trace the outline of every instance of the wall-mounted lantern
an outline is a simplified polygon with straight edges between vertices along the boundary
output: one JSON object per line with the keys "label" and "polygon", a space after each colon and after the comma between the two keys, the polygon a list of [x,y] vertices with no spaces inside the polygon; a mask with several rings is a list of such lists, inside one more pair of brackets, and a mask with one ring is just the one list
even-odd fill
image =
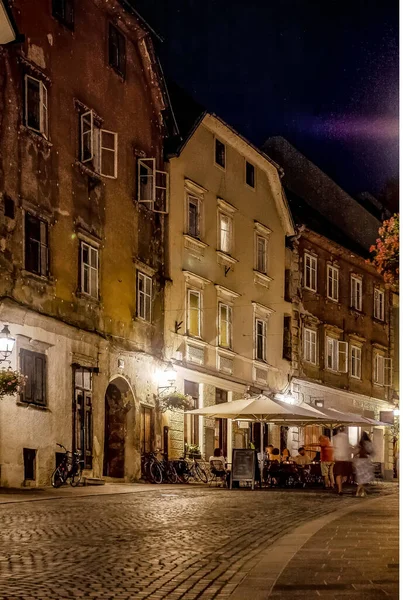
{"label": "wall-mounted lantern", "polygon": [[7,324],[5,324],[0,334],[0,363],[8,360],[8,358],[11,354],[13,350],[15,342],[15,338],[12,338]]}

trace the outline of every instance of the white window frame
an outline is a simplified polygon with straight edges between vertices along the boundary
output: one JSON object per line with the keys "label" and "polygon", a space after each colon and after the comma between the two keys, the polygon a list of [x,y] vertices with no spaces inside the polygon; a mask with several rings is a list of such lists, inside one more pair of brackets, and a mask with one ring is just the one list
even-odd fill
{"label": "white window frame", "polygon": [[[99,173],[104,177],[113,179],[117,179],[118,165],[118,134],[114,132],[104,129],[100,129],[99,138]],[[113,154],[114,167],[113,165],[113,175],[107,174],[103,171],[104,157],[108,152]],[[112,135],[113,141],[113,148],[104,145],[104,137]]]}
{"label": "white window frame", "polygon": [[[98,299],[99,295],[99,249],[84,241],[80,240],[80,265],[81,287],[81,292],[86,295],[94,298]],[[85,279],[84,275],[86,266],[88,269],[88,292],[84,288],[84,283]],[[91,274],[94,270],[96,273],[96,290],[92,290],[92,279]],[[88,255],[91,263],[85,263],[83,256],[84,252],[84,248],[88,248]],[[91,259],[93,254],[96,258],[96,266],[93,265]]]}
{"label": "white window frame", "polygon": [[[220,251],[230,255],[232,253],[233,245],[233,217],[225,212],[218,210],[218,246]],[[228,239],[227,248],[223,242],[223,238],[222,234],[224,230],[223,230],[221,225],[222,223],[222,219],[226,219],[229,225],[228,232]]]}
{"label": "white window frame", "polygon": [[[47,88],[41,80],[26,74],[25,77],[25,124],[27,128],[31,130],[41,134],[44,138],[48,139],[48,95]],[[34,81],[39,84],[39,130],[29,125],[28,120],[28,81],[30,80]]]}
{"label": "white window frame", "polygon": [[[218,302],[218,344],[221,348],[232,349],[233,331],[233,310],[232,306],[223,302]],[[229,342],[225,345],[223,344],[221,335],[224,329],[226,330],[226,338]],[[222,317],[222,309],[224,309],[226,313],[226,317],[224,320]]]}
{"label": "white window frame", "polygon": [[[91,109],[80,115],[80,162],[83,164],[92,163],[92,170],[105,178],[116,179],[118,174],[118,134],[112,131],[100,128],[96,123],[95,112]],[[105,173],[103,168],[105,153],[112,153],[114,163],[113,174],[109,174]],[[85,159],[84,152],[85,145],[84,142],[85,136],[89,136],[90,140],[90,156]],[[104,144],[104,138],[107,136],[113,136],[113,148]]]}
{"label": "white window frame", "polygon": [[384,322],[385,319],[385,292],[378,288],[374,288],[374,318]]}
{"label": "white window frame", "polygon": [[350,350],[350,377],[361,380],[362,366],[362,348],[351,343]]}
{"label": "white window frame", "polygon": [[333,301],[338,302],[339,300],[339,268],[329,264],[327,266],[327,297]]}
{"label": "white window frame", "polygon": [[[186,312],[187,326],[187,332],[189,336],[197,338],[202,338],[202,291],[191,288],[187,288],[187,308]],[[198,312],[198,332],[197,334],[190,332],[191,310],[191,306],[190,299],[191,295],[198,296],[198,308],[196,309]]]}
{"label": "white window frame", "polygon": [[[90,110],[80,115],[80,161],[84,164],[93,160],[94,158],[94,114],[92,110]],[[90,140],[90,156],[87,158],[85,158],[84,153],[85,144],[84,142],[85,136],[89,136]],[[89,129],[85,130],[84,125],[89,126]]]}
{"label": "white window frame", "polygon": [[317,363],[317,331],[308,327],[304,327],[303,332],[303,353],[304,361],[316,365]]}
{"label": "white window frame", "polygon": [[[220,169],[225,171],[226,170],[227,160],[227,147],[225,143],[219,138],[218,137],[214,137],[214,164]],[[217,141],[224,145],[224,150],[224,166],[223,166],[216,162],[216,143]]]}
{"label": "white window frame", "polygon": [[[138,318],[151,323],[152,321],[152,300],[153,282],[152,277],[145,274],[140,271],[137,271],[137,308],[136,313]],[[141,299],[143,299],[143,305],[144,309],[145,310],[141,311]],[[140,282],[143,282],[143,290],[140,290]],[[146,289],[149,288],[149,291]]]}
{"label": "white window frame", "polygon": [[374,384],[385,387],[390,387],[392,384],[392,359],[386,357],[380,353],[376,352],[374,356],[373,374],[373,378]]}
{"label": "white window frame", "polygon": [[[313,292],[317,292],[317,257],[305,251],[304,258],[304,288]],[[309,283],[312,285],[308,285],[308,271],[310,275],[310,279]]]}
{"label": "white window frame", "polygon": [[343,373],[348,373],[348,343],[344,341],[334,338],[330,336],[326,336],[326,369],[331,371]]}
{"label": "white window frame", "polygon": [[[258,361],[266,362],[267,358],[267,321],[261,317],[255,316],[254,321],[254,359]],[[262,352],[263,356],[261,357],[258,356],[258,341],[259,337],[262,337]],[[258,329],[258,324],[262,324],[262,334],[259,336]]]}
{"label": "white window frame", "polygon": [[[256,188],[256,166],[252,163],[246,159],[245,160],[245,183],[249,189],[255,190]],[[254,185],[252,186],[248,183],[247,178],[247,166],[248,164],[252,166],[254,170]]]}
{"label": "white window frame", "polygon": [[[186,192],[186,234],[197,239],[201,239],[202,235],[202,210],[203,204],[201,198],[193,193],[189,192]],[[197,231],[190,233],[190,222],[189,213],[190,215],[189,207],[191,203],[197,206]]]}
{"label": "white window frame", "polygon": [[351,308],[352,308],[361,312],[362,310],[362,299],[363,283],[362,278],[357,276],[351,275],[350,280],[350,285],[351,291],[350,298]]}
{"label": "white window frame", "polygon": [[[268,242],[267,238],[259,233],[255,233],[255,269],[260,273],[267,275],[267,266]],[[262,266],[259,263],[259,245],[262,240],[264,245],[263,250],[263,254],[262,254],[264,261],[263,269],[259,268]]]}

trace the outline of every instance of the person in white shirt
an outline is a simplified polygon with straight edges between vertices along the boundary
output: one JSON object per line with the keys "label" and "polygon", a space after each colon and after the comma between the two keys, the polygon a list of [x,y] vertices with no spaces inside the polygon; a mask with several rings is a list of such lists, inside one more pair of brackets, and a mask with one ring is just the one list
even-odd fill
{"label": "person in white shirt", "polygon": [[298,447],[298,454],[291,459],[298,465],[303,466],[310,464],[311,464],[311,460],[309,456],[306,454],[305,449],[304,447],[300,447],[299,449]]}
{"label": "person in white shirt", "polygon": [[[230,474],[226,467],[226,460],[220,448],[215,448],[213,454],[209,460],[211,471],[217,477],[221,478],[223,482],[225,481],[228,487],[228,482]],[[220,465],[217,465],[218,461],[223,466],[217,467]],[[214,461],[214,463],[211,462]]]}
{"label": "person in white shirt", "polygon": [[340,427],[337,434],[333,438],[332,443],[334,451],[334,458],[335,462],[334,469],[334,474],[339,495],[342,495],[342,484],[348,477],[352,475],[352,447],[349,442],[347,434],[344,427]]}

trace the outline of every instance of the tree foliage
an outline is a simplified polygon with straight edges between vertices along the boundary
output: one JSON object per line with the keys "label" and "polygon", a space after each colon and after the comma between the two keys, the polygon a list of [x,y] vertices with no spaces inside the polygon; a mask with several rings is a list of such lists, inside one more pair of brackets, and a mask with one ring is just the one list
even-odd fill
{"label": "tree foliage", "polygon": [[395,214],[389,219],[384,221],[379,231],[379,237],[374,245],[370,246],[370,251],[373,255],[370,262],[375,266],[376,270],[383,276],[385,282],[393,287],[398,287],[399,271],[399,215]]}

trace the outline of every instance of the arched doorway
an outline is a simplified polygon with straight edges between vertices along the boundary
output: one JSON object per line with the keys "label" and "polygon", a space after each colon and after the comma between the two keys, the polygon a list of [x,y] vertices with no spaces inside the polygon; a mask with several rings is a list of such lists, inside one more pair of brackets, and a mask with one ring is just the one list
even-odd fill
{"label": "arched doorway", "polygon": [[118,377],[109,384],[105,394],[105,427],[104,460],[103,475],[116,478],[123,478],[125,475],[125,447],[127,430],[126,415],[133,405],[133,396],[128,383],[122,377]]}

